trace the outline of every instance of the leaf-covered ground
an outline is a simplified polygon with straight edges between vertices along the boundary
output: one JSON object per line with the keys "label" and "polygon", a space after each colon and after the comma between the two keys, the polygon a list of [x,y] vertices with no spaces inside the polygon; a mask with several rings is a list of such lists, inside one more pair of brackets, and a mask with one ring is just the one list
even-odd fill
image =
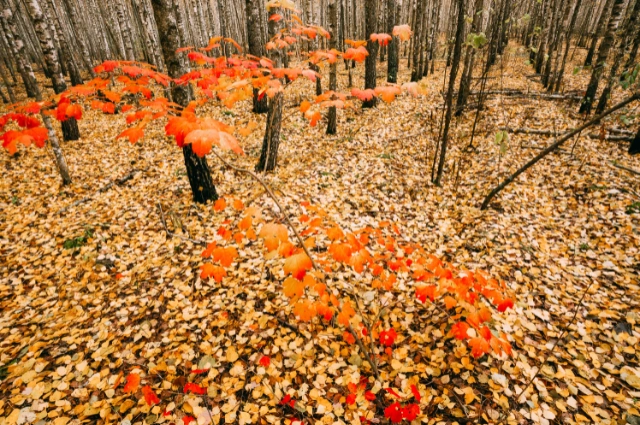
{"label": "leaf-covered ground", "polygon": [[[504,280],[515,295],[516,306],[496,319],[509,336],[516,355],[507,361],[487,356],[476,362],[462,343],[444,342],[438,311],[415,300],[411,284],[397,288],[406,294],[389,315],[401,332],[391,358],[384,359],[385,386],[409,396],[408,384],[416,384],[421,394],[421,421],[427,423],[640,423],[640,288],[640,186],[638,176],[614,166],[614,162],[640,170],[640,160],[626,155],[627,143],[579,137],[535,166],[499,195],[486,212],[478,206],[491,187],[553,140],[545,136],[511,134],[503,149],[494,140],[500,127],[566,130],[580,124],[576,102],[492,95],[480,116],[472,150],[466,150],[476,112],[471,109],[455,120],[443,188],[430,184],[434,148],[442,113],[443,61],[423,83],[428,92],[425,98],[403,97],[372,110],[338,111],[338,136],[325,136],[325,121],[311,129],[296,107],[314,89],[308,81],[297,82],[288,90],[278,170],[266,178],[292,217],[300,216],[299,201],[320,205],[344,228],[355,229],[387,219],[399,224],[404,240],[421,243],[425,249],[456,265],[486,271]],[[385,421],[379,406],[371,407],[361,394],[353,405],[346,405],[347,384],[368,376],[336,327],[296,323],[281,292],[282,271],[249,245],[241,248],[240,259],[222,284],[199,279],[202,241],[212,241],[220,224],[235,213],[192,204],[181,153],[158,125],[136,146],[114,138],[124,127],[124,118],[88,112],[80,124],[83,138],[63,145],[75,183],[62,188],[48,150],[24,149],[15,157],[0,153],[3,176],[0,182],[0,424],[46,423],[183,423],[186,416],[196,417],[199,423],[284,423],[295,417],[310,423]],[[490,73],[489,90],[541,91],[521,49],[514,46]],[[209,158],[219,194],[274,212],[274,205],[256,183]],[[246,157],[225,156],[236,164],[252,168],[259,153],[264,116],[252,116],[243,104],[230,111],[215,105],[202,111],[235,125],[258,120],[257,131],[242,140]],[[124,394],[124,377],[134,372],[160,396],[160,404],[149,408],[140,392]],[[586,87],[587,72],[565,76],[567,92]],[[207,387],[207,395],[183,394],[187,381]],[[555,349],[550,351],[577,311],[577,317]],[[298,402],[293,407],[279,403],[286,393]],[[339,83],[345,89],[348,75],[341,64]],[[519,396],[540,367],[541,371],[523,398]],[[178,236],[168,235],[162,225],[161,207],[169,229]],[[621,121],[609,120],[605,128],[624,127]],[[258,362],[264,354],[271,359],[268,368]],[[359,67],[353,81],[361,87],[362,75]],[[209,367],[205,374],[191,375],[190,370]],[[401,82],[409,78],[402,59]]]}

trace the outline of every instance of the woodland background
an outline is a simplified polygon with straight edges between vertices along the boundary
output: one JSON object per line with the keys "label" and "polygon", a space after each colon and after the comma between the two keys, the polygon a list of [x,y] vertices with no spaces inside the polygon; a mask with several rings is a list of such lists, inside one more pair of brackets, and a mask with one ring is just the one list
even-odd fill
{"label": "woodland background", "polygon": [[[0,0],[0,62],[3,151],[0,155],[0,424],[161,423],[317,424],[350,423],[543,423],[640,424],[639,308],[640,242],[640,122],[638,115],[639,0],[384,0],[263,1],[259,0]],[[189,132],[215,129],[216,138],[193,138],[165,126],[181,119],[197,124]],[[365,248],[372,254],[363,271],[356,262]],[[478,311],[491,316],[476,327]],[[273,224],[286,234],[262,231]]]}

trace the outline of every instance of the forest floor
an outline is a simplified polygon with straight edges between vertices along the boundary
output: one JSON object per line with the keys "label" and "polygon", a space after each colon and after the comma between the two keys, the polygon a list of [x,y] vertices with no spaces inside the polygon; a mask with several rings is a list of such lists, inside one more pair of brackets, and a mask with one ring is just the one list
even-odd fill
{"label": "forest floor", "polygon": [[[278,323],[284,320],[295,323],[277,293],[280,282],[265,277],[263,261],[250,247],[242,249],[242,260],[221,284],[199,279],[202,246],[191,241],[212,241],[225,216],[208,205],[194,205],[180,152],[157,123],[136,146],[115,138],[125,126],[124,119],[87,111],[80,125],[83,138],[63,145],[74,183],[62,188],[48,150],[24,149],[15,157],[0,152],[0,417],[0,424],[43,423],[182,423],[184,414],[196,416],[199,423],[278,423],[295,416],[310,423],[363,422],[359,417],[385,419],[361,398],[353,407],[345,404],[345,377],[358,375],[358,368],[343,356],[345,346],[336,327],[319,326],[313,335],[302,323],[297,331]],[[640,423],[640,178],[613,163],[640,170],[640,158],[626,155],[627,143],[578,137],[528,171],[495,198],[488,211],[478,209],[488,190],[554,140],[548,136],[512,134],[502,148],[494,142],[500,127],[567,130],[580,124],[576,101],[492,95],[481,113],[472,151],[466,151],[476,111],[468,110],[452,124],[452,141],[442,188],[430,183],[434,147],[442,112],[443,62],[436,62],[436,72],[423,80],[426,98],[403,97],[375,109],[338,111],[338,135],[325,136],[325,120],[312,129],[297,110],[301,94],[311,95],[312,83],[297,81],[287,93],[278,169],[265,177],[291,216],[298,216],[300,200],[323,206],[334,221],[349,229],[388,219],[398,224],[404,239],[422,244],[426,250],[458,266],[483,269],[506,282],[517,303],[496,319],[509,336],[515,355],[507,360],[486,356],[478,363],[438,338],[439,330],[427,327],[419,338],[403,338],[393,352],[404,367],[393,371],[386,385],[401,389],[408,376],[419,376],[423,422],[431,424],[472,423]],[[487,89],[541,92],[521,47],[512,45],[491,72]],[[270,210],[274,206],[261,187],[245,175],[232,172],[211,156],[209,160],[219,194]],[[229,161],[252,169],[259,154],[265,116],[250,116],[244,104],[230,110],[212,105],[207,112],[230,124],[258,121],[258,130],[241,140],[247,156],[224,155]],[[161,405],[149,408],[142,398],[113,388],[133,371],[161,395]],[[209,391],[203,398],[179,394],[193,366],[209,361],[216,367],[197,380]],[[564,80],[568,93],[586,88],[587,70],[572,76],[570,63]],[[412,302],[394,310],[398,321],[428,319]],[[255,363],[258,351],[272,356],[266,372]],[[287,392],[299,401],[295,410],[278,403]],[[539,368],[543,368],[524,398],[517,399]],[[176,236],[166,234],[159,206]],[[340,65],[339,88],[346,88],[346,73]],[[409,74],[402,58],[400,81],[406,82]],[[360,66],[353,79],[356,87],[363,85]],[[610,119],[605,128],[624,127],[622,121]],[[577,316],[560,342],[554,345],[577,312]],[[129,174],[128,180],[101,188]]]}

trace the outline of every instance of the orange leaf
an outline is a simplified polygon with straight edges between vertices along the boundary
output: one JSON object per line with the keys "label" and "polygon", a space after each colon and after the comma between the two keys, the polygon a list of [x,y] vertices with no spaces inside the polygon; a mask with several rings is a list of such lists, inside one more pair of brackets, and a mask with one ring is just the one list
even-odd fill
{"label": "orange leaf", "polygon": [[215,266],[210,263],[205,263],[201,268],[201,274],[200,276],[203,280],[208,278],[213,277],[216,282],[220,283],[226,275],[226,271],[223,267],[219,266]]}
{"label": "orange leaf", "polygon": [[140,138],[144,136],[144,132],[141,128],[133,127],[135,128],[130,128],[125,130],[116,137],[116,139],[127,137],[132,144],[135,144]]}
{"label": "orange leaf", "polygon": [[285,295],[290,298],[300,298],[304,293],[304,289],[305,285],[301,281],[297,279],[292,277],[288,277],[283,284],[283,291]]}
{"label": "orange leaf", "polygon": [[468,336],[467,332],[469,328],[468,324],[464,322],[458,322],[452,326],[450,331],[453,336],[457,339],[459,340],[463,340],[468,338]]}
{"label": "orange leaf", "polygon": [[284,271],[286,274],[290,274],[295,278],[300,280],[304,277],[307,271],[312,269],[313,265],[310,258],[304,253],[298,253],[300,254],[293,255],[286,259],[284,266]]}
{"label": "orange leaf", "polygon": [[450,309],[456,306],[457,304],[457,303],[456,299],[450,296],[446,296],[443,300],[447,309]]}
{"label": "orange leaf", "polygon": [[127,393],[131,393],[136,392],[138,388],[140,383],[140,377],[139,375],[134,373],[130,373],[125,379],[126,379],[126,383],[124,387],[124,392]]}
{"label": "orange leaf", "polygon": [[316,309],[314,304],[310,301],[306,299],[298,301],[295,305],[293,310],[294,314],[300,318],[300,320],[307,322],[311,320],[316,314]]}
{"label": "orange leaf", "polygon": [[216,200],[214,204],[214,210],[218,212],[224,210],[226,207],[226,202],[224,198],[219,198],[221,199]]}
{"label": "orange leaf", "polygon": [[490,348],[489,344],[485,338],[479,337],[469,339],[468,344],[472,349],[471,353],[474,358],[477,358],[489,352]]}
{"label": "orange leaf", "polygon": [[236,248],[232,247],[220,247],[213,250],[213,257],[214,261],[220,262],[221,266],[225,267],[229,267],[233,262],[238,255]]}
{"label": "orange leaf", "polygon": [[160,402],[159,398],[157,396],[154,391],[153,391],[149,385],[142,387],[142,392],[146,402],[149,406],[151,406]]}
{"label": "orange leaf", "polygon": [[407,41],[411,38],[412,32],[409,26],[410,25],[403,24],[405,25],[394,26],[392,33],[393,35],[398,37],[401,41]]}

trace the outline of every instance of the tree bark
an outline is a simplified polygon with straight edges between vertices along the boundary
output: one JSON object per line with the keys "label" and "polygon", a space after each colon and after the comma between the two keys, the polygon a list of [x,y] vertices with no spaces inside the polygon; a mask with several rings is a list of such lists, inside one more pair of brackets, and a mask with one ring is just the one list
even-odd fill
{"label": "tree bark", "polygon": [[[57,94],[64,92],[67,88],[61,69],[58,55],[46,23],[44,15],[37,0],[27,0],[27,8],[33,23],[36,34],[42,50],[45,63],[50,73],[54,91]],[[64,139],[68,141],[80,139],[80,135],[77,122],[75,118],[69,118],[61,122],[62,131]]]}
{"label": "tree bark", "polygon": [[450,124],[452,116],[453,103],[452,101],[456,78],[459,66],[461,55],[462,41],[464,29],[464,0],[457,0],[457,4],[458,12],[456,28],[454,48],[449,79],[449,83],[445,101],[446,107],[444,126],[441,144],[441,149],[436,177],[433,184],[439,185],[443,174],[446,156]]}
{"label": "tree bark", "polygon": [[1,23],[13,56],[16,62],[17,67],[24,84],[27,96],[40,100],[41,98],[41,93],[39,88],[25,47],[25,43],[22,38],[18,29],[10,4],[7,0],[2,0]]}
{"label": "tree bark", "polygon": [[[264,54],[264,41],[262,37],[261,24],[260,16],[262,4],[261,0],[246,0],[246,12],[247,34],[249,50],[249,53],[257,57],[262,57]],[[264,113],[268,111],[268,107],[267,96],[259,97],[259,90],[254,88],[253,91],[253,113]]]}
{"label": "tree bark", "polygon": [[[331,37],[329,40],[329,48],[334,50],[337,46],[337,32],[338,34],[337,9],[336,0],[329,0],[328,10],[329,14],[329,30]],[[337,126],[337,111],[335,106],[329,107],[328,116],[328,121],[326,133],[329,134],[336,134]],[[329,90],[335,91],[337,88],[337,61],[330,65],[330,73]]]}
{"label": "tree bark", "polygon": [[46,128],[48,132],[48,137],[54,156],[55,163],[62,180],[63,185],[69,184],[72,182],[66,161],[63,154],[56,134],[51,123],[50,117],[44,114],[41,114],[41,117]]}
{"label": "tree bark", "polygon": [[[169,76],[173,78],[178,78],[185,72],[176,52],[180,45],[179,29],[172,0],[150,0],[153,10],[165,62]],[[193,200],[198,203],[204,203],[209,200],[216,200],[218,196],[212,180],[209,168],[205,157],[201,158],[194,154],[190,145],[185,145],[182,149],[189,182],[192,190]],[[184,107],[188,105],[192,96],[191,85],[180,85],[172,84],[171,93],[174,102]]]}
{"label": "tree bark", "polygon": [[609,53],[611,47],[614,41],[615,32],[618,26],[624,3],[624,0],[614,0],[605,35],[599,48],[595,66],[593,68],[589,83],[579,110],[580,113],[591,113],[592,105],[596,95],[600,79],[603,73]]}
{"label": "tree bark", "polygon": [[[377,86],[376,75],[376,71],[378,48],[378,43],[370,40],[371,34],[376,33],[377,17],[377,0],[365,0],[365,10],[366,28],[367,50],[370,54],[366,57],[365,64],[365,89],[373,89]],[[370,108],[376,106],[376,98],[375,96],[370,100],[363,102],[362,107],[365,108]]]}
{"label": "tree bark", "polygon": [[613,5],[613,0],[606,0],[605,5],[600,15],[595,28],[591,37],[591,41],[586,58],[585,59],[584,66],[589,66],[592,64],[593,58],[598,40],[601,35],[611,8],[612,3]]}
{"label": "tree bark", "polygon": [[[283,92],[279,91],[269,102],[269,110],[267,116],[265,134],[263,140],[259,161],[254,170],[265,172],[274,170],[277,165],[278,154],[282,116],[283,102]],[[269,37],[275,36],[279,31],[280,27],[280,23],[272,20],[268,21]],[[276,68],[282,66],[282,52],[278,49],[272,50],[272,59]],[[271,13],[278,13],[278,9],[273,8]]]}
{"label": "tree bark", "polygon": [[[394,36],[388,46],[387,77],[387,82],[392,83],[397,83],[397,77],[399,66],[399,38]],[[398,0],[387,0],[388,19],[387,20],[387,33],[391,35],[394,27],[398,24],[401,4]]]}

